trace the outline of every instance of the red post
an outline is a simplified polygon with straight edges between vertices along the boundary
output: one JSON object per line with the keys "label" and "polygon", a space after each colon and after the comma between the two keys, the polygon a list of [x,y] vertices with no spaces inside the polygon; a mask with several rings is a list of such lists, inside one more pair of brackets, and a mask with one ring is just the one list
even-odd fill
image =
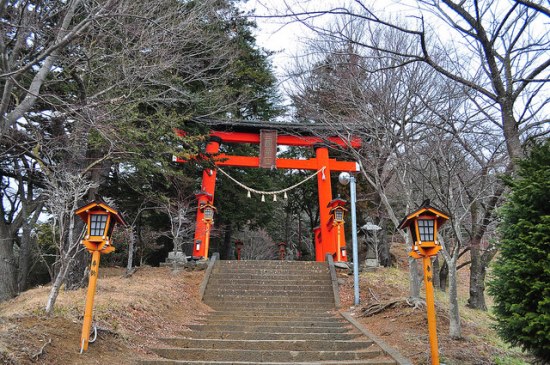
{"label": "red post", "polygon": [[279,253],[280,257],[279,257],[282,262],[285,258],[286,248],[287,244],[283,242],[281,242],[277,245],[279,245]]}
{"label": "red post", "polygon": [[[208,252],[207,253],[208,228],[207,224],[204,220],[204,214],[200,208],[202,203],[210,202],[213,205],[216,179],[216,170],[208,168],[203,171],[201,193],[197,194],[198,206],[196,218],[195,232],[194,237],[193,252],[192,256],[207,258]],[[206,148],[206,154],[213,155],[218,153],[221,141],[217,138],[212,137]]]}
{"label": "red post", "polygon": [[238,239],[235,243],[235,245],[237,256],[237,260],[241,260],[241,252],[243,244],[243,242],[239,240]]}
{"label": "red post", "polygon": [[326,253],[330,253],[333,257],[336,253],[336,249],[332,234],[328,226],[330,218],[330,208],[328,207],[329,203],[332,199],[332,193],[330,175],[331,174],[328,147],[321,145],[316,145],[316,157],[318,169],[325,167],[325,169],[317,175],[320,216],[320,230],[321,228],[320,253],[316,252],[317,261],[325,261]]}

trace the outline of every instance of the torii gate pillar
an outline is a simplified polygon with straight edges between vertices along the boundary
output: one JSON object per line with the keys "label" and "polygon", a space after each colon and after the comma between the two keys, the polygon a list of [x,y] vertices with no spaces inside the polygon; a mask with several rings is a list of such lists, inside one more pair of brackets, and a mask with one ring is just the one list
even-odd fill
{"label": "torii gate pillar", "polygon": [[330,220],[330,208],[328,207],[329,203],[332,199],[331,176],[328,148],[322,145],[315,145],[316,157],[317,165],[318,169],[325,168],[322,172],[317,175],[319,207],[320,213],[320,235],[322,245],[320,245],[318,250],[316,246],[316,261],[320,262],[324,261],[327,253],[334,255],[336,252],[336,247],[334,247],[334,241],[326,223]]}
{"label": "torii gate pillar", "polygon": [[[216,180],[216,170],[214,169],[207,168],[203,170],[201,192],[197,195],[198,205],[196,219],[195,231],[192,257],[200,257],[207,258],[208,254],[206,244],[208,226],[204,219],[204,212],[200,209],[202,204],[207,203],[213,204]],[[218,153],[220,147],[221,139],[212,135],[206,147],[205,151],[207,155],[214,155]]]}

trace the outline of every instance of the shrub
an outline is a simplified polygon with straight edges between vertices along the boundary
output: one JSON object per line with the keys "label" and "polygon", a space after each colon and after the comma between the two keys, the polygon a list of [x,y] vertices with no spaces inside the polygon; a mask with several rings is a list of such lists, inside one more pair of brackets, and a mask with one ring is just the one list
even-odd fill
{"label": "shrub", "polygon": [[531,352],[538,358],[545,362],[550,360],[550,139],[543,144],[539,144],[533,148],[528,158],[519,162],[517,176],[506,181],[511,190],[507,201],[501,210],[502,221],[499,226],[502,237],[500,244],[500,254],[494,264],[494,278],[489,284],[489,292],[494,296],[495,304],[494,310],[497,321],[497,331],[505,341]]}

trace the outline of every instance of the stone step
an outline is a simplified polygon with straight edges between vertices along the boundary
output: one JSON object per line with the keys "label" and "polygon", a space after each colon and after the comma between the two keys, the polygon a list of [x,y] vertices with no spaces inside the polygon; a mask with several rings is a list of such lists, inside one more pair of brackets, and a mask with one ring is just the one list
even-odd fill
{"label": "stone step", "polygon": [[308,293],[315,294],[321,294],[325,295],[331,292],[332,287],[328,285],[321,285],[314,287],[301,288],[299,285],[290,286],[290,289],[283,289],[281,286],[277,287],[271,287],[263,285],[257,286],[230,286],[230,287],[218,285],[217,287],[207,287],[206,291],[208,292],[223,293],[228,292],[232,293],[249,294],[257,293],[261,295],[266,294],[271,294],[276,295]]}
{"label": "stone step", "polygon": [[277,281],[281,283],[290,282],[310,282],[310,280],[331,280],[330,276],[328,272],[320,273],[291,274],[284,272],[279,275],[272,272],[264,272],[266,273],[256,272],[245,273],[243,272],[229,273],[217,272],[213,271],[211,275],[211,280],[220,279],[223,281],[228,281],[239,279],[262,281],[260,280],[266,280]]}
{"label": "stone step", "polygon": [[221,361],[242,361],[262,363],[263,362],[303,362],[308,361],[355,360],[371,359],[381,355],[382,353],[378,348],[371,348],[359,351],[303,351],[273,350],[261,351],[241,349],[207,349],[195,348],[191,349],[171,348],[160,348],[152,350],[161,357],[168,359],[178,360]]}
{"label": "stone step", "polygon": [[221,260],[216,263],[216,267],[227,267],[231,268],[240,267],[257,267],[261,268],[274,267],[280,267],[299,268],[303,267],[312,268],[327,268],[327,262],[305,261],[291,261],[269,260]]}
{"label": "stone step", "polygon": [[258,295],[265,295],[269,294],[274,295],[323,295],[332,294],[331,289],[328,285],[326,286],[320,286],[316,288],[299,289],[298,285],[292,289],[272,289],[267,287],[247,288],[242,288],[237,287],[231,288],[222,288],[215,290],[208,287],[207,292],[219,293],[220,294],[225,294]]}
{"label": "stone step", "polygon": [[162,341],[171,347],[184,348],[223,349],[271,350],[309,351],[318,351],[322,350],[331,351],[353,351],[366,349],[374,344],[372,341],[344,341],[322,340],[249,340],[243,341],[218,339],[214,340],[210,339],[167,338],[162,339]]}
{"label": "stone step", "polygon": [[[297,365],[396,365],[396,363],[393,359],[385,358],[375,359],[354,360],[342,361],[335,360],[333,361],[311,362],[262,362],[261,365],[286,365],[290,364]],[[258,361],[251,362],[237,361],[193,361],[181,360],[159,359],[151,359],[149,360],[142,360],[138,363],[141,365],[257,365]]]}
{"label": "stone step", "polygon": [[265,308],[254,308],[232,307],[226,307],[221,310],[216,310],[207,314],[212,316],[221,315],[240,315],[243,317],[255,317],[278,316],[301,317],[314,317],[318,318],[322,317],[341,318],[333,308],[328,309],[311,307],[293,308],[291,312],[287,309]]}
{"label": "stone step", "polygon": [[334,309],[334,302],[319,303],[298,301],[289,302],[291,301],[281,302],[250,302],[239,300],[211,300],[213,301],[204,300],[205,303],[214,309],[218,309],[220,310],[229,307],[236,307],[250,309],[267,309],[294,310],[298,308],[305,311],[309,308],[327,310]]}
{"label": "stone step", "polygon": [[287,293],[301,293],[305,292],[310,293],[321,293],[325,294],[331,292],[332,287],[328,285],[324,285],[310,286],[305,287],[300,285],[290,285],[268,286],[263,285],[259,287],[254,287],[250,288],[239,286],[227,287],[229,286],[216,285],[218,286],[209,286],[208,290],[219,292],[234,292],[236,291],[244,293],[252,293],[256,292],[261,293],[273,293],[277,295]]}
{"label": "stone step", "polygon": [[318,278],[305,278],[302,276],[297,275],[292,277],[280,278],[268,276],[255,275],[258,277],[254,277],[251,275],[239,275],[223,277],[224,276],[212,274],[208,281],[208,285],[237,284],[247,284],[276,285],[327,285],[328,281],[332,283],[330,277],[326,276]]}
{"label": "stone step", "polygon": [[319,267],[304,267],[284,266],[270,267],[256,266],[257,267],[250,266],[246,267],[244,266],[240,267],[215,267],[212,271],[216,273],[220,272],[227,273],[238,273],[243,272],[252,273],[256,272],[261,273],[279,273],[283,275],[292,273],[299,274],[308,274],[310,273],[314,274],[327,273],[327,266]]}
{"label": "stone step", "polygon": [[289,284],[281,283],[277,281],[272,283],[267,284],[261,283],[260,285],[256,284],[251,284],[239,282],[232,282],[232,283],[220,281],[215,283],[214,281],[208,283],[207,290],[225,291],[225,290],[266,291],[315,291],[332,292],[332,285],[325,282],[313,285],[306,285],[302,283],[298,284]]}
{"label": "stone step", "polygon": [[195,331],[218,331],[241,332],[270,333],[345,333],[350,332],[351,328],[328,326],[329,327],[319,326],[301,326],[275,325],[271,326],[257,325],[250,325],[246,324],[240,325],[214,325],[204,324],[202,325],[187,325],[188,328]]}
{"label": "stone step", "polygon": [[337,321],[331,321],[327,319],[313,319],[309,320],[299,319],[277,319],[273,318],[267,319],[263,318],[255,319],[256,318],[248,319],[240,319],[235,317],[210,318],[205,321],[204,325],[250,325],[281,326],[298,326],[302,327],[307,326],[330,327],[339,327],[347,325],[347,322]]}
{"label": "stone step", "polygon": [[201,324],[188,325],[189,331],[181,332],[181,336],[161,339],[165,346],[152,351],[164,359],[141,360],[140,365],[194,364],[199,365],[247,365],[252,364],[275,365],[291,364],[302,365],[391,365],[397,364],[382,349],[338,314],[335,310],[333,287],[327,263],[270,261],[217,261],[212,271],[202,300],[214,310],[198,320]]}
{"label": "stone step", "polygon": [[323,303],[334,304],[334,298],[326,295],[302,295],[304,296],[296,295],[273,296],[267,295],[253,295],[231,294],[224,294],[206,293],[203,299],[206,303],[213,301],[253,301],[257,303],[269,302],[272,303],[279,303],[286,302],[293,303],[297,302],[310,303]]}
{"label": "stone step", "polygon": [[234,280],[221,280],[214,277],[207,283],[206,290],[214,289],[216,290],[225,288],[232,289],[236,288],[249,289],[267,289],[271,288],[278,289],[292,289],[302,287],[305,289],[316,289],[332,287],[332,283],[329,279],[317,280],[313,280],[306,285],[305,285],[303,280],[295,281],[263,280],[242,279]]}
{"label": "stone step", "polygon": [[237,331],[202,331],[198,332],[194,331],[186,331],[180,333],[182,337],[196,339],[220,339],[243,340],[324,340],[345,341],[357,339],[363,336],[362,334],[358,333],[283,333],[285,332],[277,333],[245,332]]}
{"label": "stone step", "polygon": [[228,321],[229,320],[233,320],[241,322],[281,321],[287,321],[291,322],[300,321],[319,321],[337,323],[349,323],[340,317],[329,315],[323,312],[318,314],[303,313],[302,315],[286,311],[278,313],[272,313],[268,311],[266,312],[240,312],[236,313],[226,312],[212,312],[207,316],[197,318],[198,320],[209,321],[213,320],[217,321],[222,320]]}

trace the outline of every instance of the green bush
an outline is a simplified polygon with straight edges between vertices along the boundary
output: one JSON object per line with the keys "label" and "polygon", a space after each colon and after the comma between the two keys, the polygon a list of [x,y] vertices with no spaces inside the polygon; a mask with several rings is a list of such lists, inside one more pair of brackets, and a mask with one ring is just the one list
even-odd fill
{"label": "green bush", "polygon": [[519,346],[532,353],[544,362],[550,361],[550,139],[543,144],[535,146],[527,159],[520,161],[516,177],[507,181],[511,189],[508,199],[501,211],[502,220],[499,226],[502,237],[499,248],[500,254],[494,265],[494,278],[489,284],[489,292],[494,296],[495,304],[494,310],[497,321],[497,331],[503,339],[513,345]]}

